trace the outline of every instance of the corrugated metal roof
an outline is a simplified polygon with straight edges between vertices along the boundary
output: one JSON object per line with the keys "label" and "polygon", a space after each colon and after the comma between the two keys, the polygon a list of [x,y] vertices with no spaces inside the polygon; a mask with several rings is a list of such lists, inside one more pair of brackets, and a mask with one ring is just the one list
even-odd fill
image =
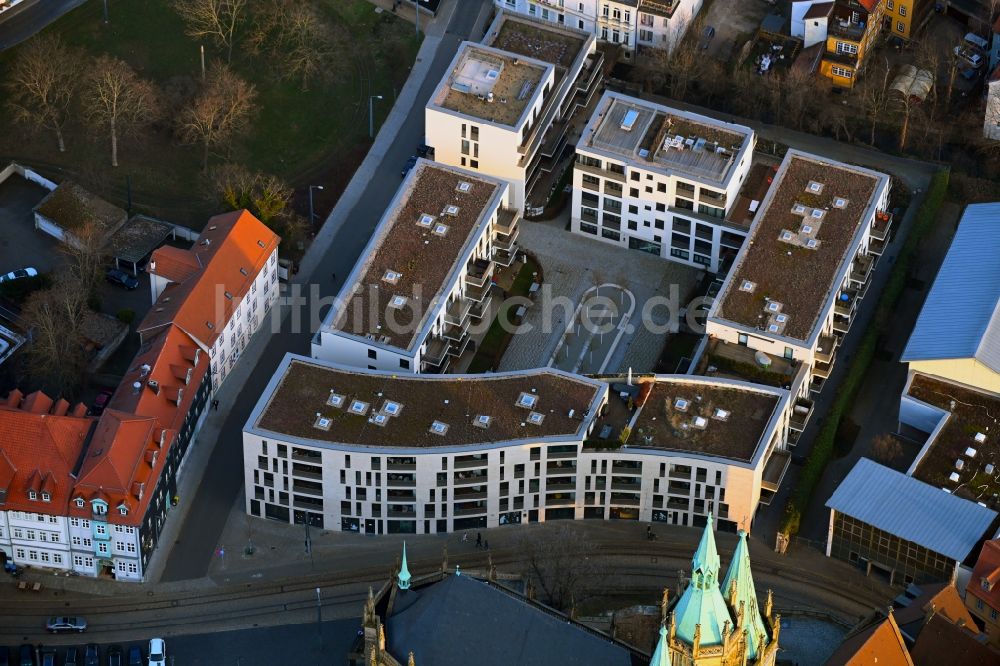
{"label": "corrugated metal roof", "polygon": [[962,561],[981,538],[997,514],[992,510],[956,496],[862,457],[826,503],[827,507],[958,561]]}
{"label": "corrugated metal roof", "polygon": [[1000,248],[1000,203],[968,205],[950,247],[928,296],[901,359],[905,362],[957,358],[975,358],[995,371],[1000,372]]}

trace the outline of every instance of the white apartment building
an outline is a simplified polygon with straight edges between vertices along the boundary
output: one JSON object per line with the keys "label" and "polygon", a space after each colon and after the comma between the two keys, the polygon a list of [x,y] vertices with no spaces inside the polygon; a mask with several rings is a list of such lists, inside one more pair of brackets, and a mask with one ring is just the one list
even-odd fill
{"label": "white apartment building", "polygon": [[[426,143],[435,149],[435,160],[448,165],[464,167],[506,180],[511,185],[506,205],[523,212],[532,189],[541,174],[555,169],[565,148],[570,121],[575,111],[589,104],[601,83],[603,59],[593,35],[573,28],[500,12],[488,29],[482,43],[463,42],[444,77],[425,108]],[[543,206],[549,192],[541,192],[537,197]]]}
{"label": "white apartment building", "polygon": [[505,206],[511,186],[506,181],[420,159],[401,185],[312,342],[312,357],[354,367],[400,372],[446,372],[452,360],[469,348],[471,325],[490,324],[494,270],[512,265],[518,252],[518,214]]}
{"label": "white apartment building", "polygon": [[242,210],[216,216],[210,219],[192,248],[187,250],[165,245],[154,251],[147,267],[154,306],[137,330],[144,339],[173,323],[194,339],[210,358],[213,390],[217,390],[235,365],[250,339],[266,319],[266,314],[278,295],[278,247],[280,238],[248,211]]}
{"label": "white apartment building", "polygon": [[289,354],[285,357],[244,427],[246,511],[253,516],[366,534],[433,533],[560,519],[638,520],[701,526],[711,512],[723,529],[749,528],[759,503],[775,492],[790,459],[787,450],[789,392],[742,382],[679,375],[641,378],[637,384],[609,383],[552,369],[473,375],[409,375],[350,368]]}
{"label": "white apartment building", "polygon": [[752,169],[762,175],[749,181],[754,186],[766,183],[767,167],[753,164],[755,137],[752,128],[670,108],[614,92],[604,93],[577,144],[571,211],[571,230],[617,245],[645,252],[713,272],[719,272],[727,258],[733,259],[744,243],[760,195],[743,191]]}
{"label": "white apartment building", "polygon": [[886,247],[892,216],[888,213],[890,182],[888,175],[789,149],[753,221],[745,248],[738,257],[708,315],[707,334],[727,344],[736,344],[780,358],[793,359],[810,367],[809,386],[814,393],[821,390],[833,367],[839,343],[849,329],[870,282],[875,263]]}
{"label": "white apartment building", "polygon": [[679,43],[701,10],[703,0],[558,0],[493,0],[497,8],[592,33],[602,41],[623,46],[623,57],[627,60],[633,59],[637,49],[644,47],[671,50]]}

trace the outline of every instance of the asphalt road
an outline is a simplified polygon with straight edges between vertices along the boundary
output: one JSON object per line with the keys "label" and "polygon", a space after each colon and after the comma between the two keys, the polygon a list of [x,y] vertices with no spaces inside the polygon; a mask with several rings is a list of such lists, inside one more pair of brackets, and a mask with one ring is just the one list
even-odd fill
{"label": "asphalt road", "polygon": [[72,9],[83,4],[86,0],[24,0],[22,3],[0,15],[0,51],[8,49],[22,42],[37,33]]}
{"label": "asphalt road", "polygon": [[[164,582],[205,576],[234,500],[242,487],[242,429],[258,397],[263,391],[280,359],[289,351],[309,355],[310,332],[292,333],[290,321],[286,321],[281,331],[273,335],[250,378],[240,389],[246,399],[238,400],[225,421],[196,496],[182,500],[193,502],[197,512],[189,515],[170,553],[161,578]],[[339,285],[331,283],[329,273],[346,276],[361,254],[381,216],[399,187],[400,170],[414,150],[424,139],[424,106],[446,70],[461,41],[469,38],[484,0],[462,0],[461,6],[453,15],[435,58],[393,146],[388,152],[349,217],[350,222],[341,229],[314,274],[306,281],[321,285],[322,296],[332,296]]]}

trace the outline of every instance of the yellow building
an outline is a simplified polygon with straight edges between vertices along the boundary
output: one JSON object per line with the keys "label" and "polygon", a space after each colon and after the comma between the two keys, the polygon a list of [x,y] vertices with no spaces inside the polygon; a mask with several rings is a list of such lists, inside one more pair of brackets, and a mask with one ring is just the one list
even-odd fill
{"label": "yellow building", "polygon": [[[834,85],[852,88],[865,59],[874,45],[883,25],[887,0],[837,0],[834,4],[828,21],[825,50],[820,66],[820,73],[831,80]],[[918,0],[903,0],[909,4]]]}
{"label": "yellow building", "polygon": [[885,0],[885,8],[884,15],[890,34],[908,40],[912,39],[917,29],[927,17],[932,4],[929,0]]}

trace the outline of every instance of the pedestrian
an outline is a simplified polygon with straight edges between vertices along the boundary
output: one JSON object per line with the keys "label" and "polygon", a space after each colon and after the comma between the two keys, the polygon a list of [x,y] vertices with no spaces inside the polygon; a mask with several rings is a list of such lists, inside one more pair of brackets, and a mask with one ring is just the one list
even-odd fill
{"label": "pedestrian", "polygon": [[466,531],[462,536],[462,541],[463,543],[468,541],[468,534]]}
{"label": "pedestrian", "polygon": [[482,547],[482,537],[481,532],[477,532],[476,545],[477,549]]}
{"label": "pedestrian", "polygon": [[212,406],[213,410],[218,411],[219,404],[219,400],[217,399],[213,399],[212,402]]}
{"label": "pedestrian", "polygon": [[647,539],[651,539],[652,537],[652,530],[651,525],[647,525],[646,530]]}
{"label": "pedestrian", "polygon": [[336,274],[337,273],[333,272],[331,274],[331,281],[334,282],[336,281]]}

